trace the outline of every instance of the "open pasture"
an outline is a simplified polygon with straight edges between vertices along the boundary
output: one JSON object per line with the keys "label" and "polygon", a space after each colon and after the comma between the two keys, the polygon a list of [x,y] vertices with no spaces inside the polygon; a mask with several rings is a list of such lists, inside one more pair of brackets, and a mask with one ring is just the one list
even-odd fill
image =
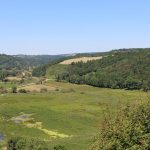
{"label": "open pasture", "polygon": [[76,63],[81,61],[85,63],[88,61],[97,60],[98,59],[102,59],[102,56],[98,57],[83,57],[70,59],[64,61],[59,64],[68,65],[72,63]]}
{"label": "open pasture", "polygon": [[[121,90],[105,89],[97,88],[85,85],[77,85],[66,83],[58,83],[54,81],[50,81],[45,85],[52,87],[57,87],[57,90],[45,93],[39,93],[17,94],[10,94],[0,95],[0,134],[3,134],[6,140],[11,137],[15,136],[22,137],[22,136],[29,137],[35,137],[47,141],[47,142],[51,150],[53,146],[59,144],[63,145],[69,150],[83,150],[87,149],[91,143],[93,138],[96,134],[100,126],[100,124],[104,114],[110,111],[113,116],[121,104],[123,105],[129,103],[133,102],[137,100],[143,100],[147,98],[147,93],[140,91],[131,91]],[[12,120],[13,117],[22,116],[22,114],[32,114],[32,122],[28,121],[24,123],[17,123]]]}

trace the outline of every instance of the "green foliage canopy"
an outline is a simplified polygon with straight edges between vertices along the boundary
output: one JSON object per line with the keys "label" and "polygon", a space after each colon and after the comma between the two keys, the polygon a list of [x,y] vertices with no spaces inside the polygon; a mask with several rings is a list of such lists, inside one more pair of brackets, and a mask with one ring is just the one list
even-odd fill
{"label": "green foliage canopy", "polygon": [[108,117],[105,118],[99,133],[95,140],[91,150],[146,150],[150,149],[150,105],[149,100],[148,102],[139,104],[135,104],[134,106],[128,106],[124,108],[120,111],[115,119],[110,119],[112,118]]}

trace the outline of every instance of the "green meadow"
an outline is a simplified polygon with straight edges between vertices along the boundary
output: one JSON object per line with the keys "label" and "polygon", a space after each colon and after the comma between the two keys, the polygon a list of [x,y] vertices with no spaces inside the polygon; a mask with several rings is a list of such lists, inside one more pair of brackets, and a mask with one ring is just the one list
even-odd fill
{"label": "green meadow", "polygon": [[0,87],[6,88],[10,88],[16,85],[15,83],[7,82],[0,82]]}
{"label": "green meadow", "polygon": [[[3,133],[6,141],[11,137],[34,137],[43,140],[47,141],[50,149],[59,144],[65,146],[69,150],[84,150],[89,148],[91,144],[94,137],[99,129],[103,118],[107,112],[111,112],[112,115],[115,115],[115,112],[119,109],[120,105],[123,105],[137,101],[143,100],[147,98],[148,94],[141,91],[133,91],[98,88],[85,85],[77,85],[66,83],[58,83],[53,81],[49,81],[46,85],[58,87],[55,91],[44,93],[38,93],[16,94],[6,94],[0,95],[0,133]],[[16,123],[12,121],[12,117],[16,117],[22,114],[32,114],[33,122],[42,124],[42,128],[34,126],[30,127],[23,123]],[[50,132],[58,134],[58,137],[51,136]],[[59,136],[59,134],[64,135],[68,135],[63,137]]]}

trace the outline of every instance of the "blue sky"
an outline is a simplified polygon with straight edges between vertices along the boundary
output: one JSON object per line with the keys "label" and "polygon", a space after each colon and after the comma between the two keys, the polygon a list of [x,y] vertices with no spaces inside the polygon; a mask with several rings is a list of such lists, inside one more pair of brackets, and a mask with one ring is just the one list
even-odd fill
{"label": "blue sky", "polygon": [[59,54],[66,53],[106,51],[113,49],[121,48],[146,47],[150,47],[150,0],[0,0],[0,53],[15,54]]}

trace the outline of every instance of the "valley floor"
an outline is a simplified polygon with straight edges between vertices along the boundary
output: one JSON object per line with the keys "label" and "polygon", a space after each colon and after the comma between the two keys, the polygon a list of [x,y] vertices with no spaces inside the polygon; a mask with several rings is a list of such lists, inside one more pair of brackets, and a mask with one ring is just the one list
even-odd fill
{"label": "valley floor", "polygon": [[[5,141],[11,137],[15,136],[20,137],[24,136],[27,137],[35,137],[47,141],[50,148],[58,144],[64,145],[68,150],[86,150],[90,145],[100,126],[101,121],[104,115],[109,111],[113,116],[120,106],[138,100],[143,100],[147,98],[148,94],[141,91],[131,91],[121,90],[105,89],[97,88],[85,85],[77,85],[66,83],[58,83],[54,81],[49,81],[45,86],[55,87],[54,90],[50,91],[46,93],[38,93],[16,94],[4,94],[0,95],[0,134],[3,134]],[[23,115],[24,114],[31,116],[32,123],[30,122],[27,124],[23,122],[19,123],[16,122],[11,118]],[[61,136],[58,135],[65,135]]]}

